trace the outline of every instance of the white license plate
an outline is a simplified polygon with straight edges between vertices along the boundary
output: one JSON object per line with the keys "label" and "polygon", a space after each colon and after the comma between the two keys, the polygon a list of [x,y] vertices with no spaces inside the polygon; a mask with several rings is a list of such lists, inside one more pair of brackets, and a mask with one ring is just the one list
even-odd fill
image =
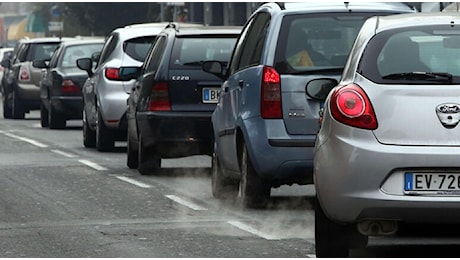
{"label": "white license plate", "polygon": [[220,88],[203,88],[202,93],[202,99],[203,103],[217,103],[218,101],[220,90]]}
{"label": "white license plate", "polygon": [[459,194],[460,188],[460,173],[424,173],[406,172],[404,179],[404,191],[411,193],[415,193],[419,192],[422,193],[426,192],[437,193],[441,194],[444,193],[454,193]]}

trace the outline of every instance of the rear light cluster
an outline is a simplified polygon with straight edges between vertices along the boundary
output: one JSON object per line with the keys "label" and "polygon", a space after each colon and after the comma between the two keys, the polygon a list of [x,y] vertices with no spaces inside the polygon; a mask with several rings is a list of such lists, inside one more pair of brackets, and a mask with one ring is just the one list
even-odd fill
{"label": "rear light cluster", "polygon": [[64,80],[61,85],[61,92],[64,93],[79,93],[81,91],[79,87],[71,80],[67,79],[68,80]]}
{"label": "rear light cluster", "polygon": [[282,117],[281,87],[280,80],[280,76],[278,72],[274,68],[265,66],[263,69],[263,72],[261,88],[261,117],[265,119],[281,119]]}
{"label": "rear light cluster", "polygon": [[150,96],[149,105],[149,111],[170,111],[171,107],[169,99],[169,84],[166,82],[158,82],[152,87],[152,91]]}
{"label": "rear light cluster", "polygon": [[330,104],[331,113],[335,120],[347,125],[364,129],[373,130],[377,129],[378,123],[371,103],[365,92],[357,84],[349,84],[335,90],[331,97]]}
{"label": "rear light cluster", "polygon": [[119,74],[120,68],[106,68],[105,73],[105,77],[110,80],[120,80],[120,78]]}

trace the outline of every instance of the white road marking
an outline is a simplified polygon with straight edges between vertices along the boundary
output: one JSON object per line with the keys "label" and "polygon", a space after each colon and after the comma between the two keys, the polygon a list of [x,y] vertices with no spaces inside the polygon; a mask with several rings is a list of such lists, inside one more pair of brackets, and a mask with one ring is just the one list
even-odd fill
{"label": "white road marking", "polygon": [[108,170],[108,169],[93,162],[86,160],[78,160],[79,162],[96,170],[100,171],[104,171]]}
{"label": "white road marking", "polygon": [[316,258],[316,254],[307,254],[307,257],[310,258]]}
{"label": "white road marking", "polygon": [[53,152],[60,155],[70,158],[74,158],[77,156],[73,154],[72,154],[59,150],[50,150]]}
{"label": "white road marking", "polygon": [[227,221],[227,223],[235,227],[252,234],[263,238],[267,240],[279,240],[279,238],[277,238],[268,234],[266,234],[250,226],[239,221]]}
{"label": "white road marking", "polygon": [[33,145],[41,148],[45,148],[49,146],[37,141],[27,138],[19,136],[14,134],[8,133],[2,131],[3,134],[10,137],[26,142],[27,142]]}
{"label": "white road marking", "polygon": [[149,185],[138,181],[130,178],[129,177],[121,176],[114,176],[117,178],[123,181],[137,186],[143,188],[150,188],[151,186]]}
{"label": "white road marking", "polygon": [[164,196],[178,203],[194,210],[200,211],[207,210],[207,209],[193,203],[185,200],[181,198],[174,195],[166,195]]}

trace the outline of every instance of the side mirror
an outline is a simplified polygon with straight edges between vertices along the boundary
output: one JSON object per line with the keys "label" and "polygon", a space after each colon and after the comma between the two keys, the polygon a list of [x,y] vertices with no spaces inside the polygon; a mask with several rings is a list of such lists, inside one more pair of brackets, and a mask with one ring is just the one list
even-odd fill
{"label": "side mirror", "polygon": [[326,99],[329,93],[334,87],[338,85],[338,84],[337,80],[328,78],[324,78],[322,79],[315,79],[308,82],[306,86],[306,94],[310,97],[316,100],[323,101]]}
{"label": "side mirror", "polygon": [[3,59],[0,64],[1,66],[5,68],[9,68],[11,67],[11,63],[10,59]]}
{"label": "side mirror", "polygon": [[48,68],[48,66],[44,60],[35,60],[32,62],[32,66],[38,68],[44,69]]}
{"label": "side mirror", "polygon": [[206,61],[202,63],[202,70],[209,73],[213,74],[224,80],[226,79],[224,73],[224,68],[223,64],[219,61]]}
{"label": "side mirror", "polygon": [[93,62],[91,58],[81,58],[76,60],[77,66],[78,68],[87,72],[89,77],[91,77],[93,74],[92,70]]}
{"label": "side mirror", "polygon": [[140,67],[122,67],[121,69],[120,67],[119,74],[120,80],[127,81],[138,78],[140,71]]}
{"label": "side mirror", "polygon": [[100,58],[101,52],[96,52],[92,54],[91,57],[92,61],[97,62],[98,62],[99,58]]}

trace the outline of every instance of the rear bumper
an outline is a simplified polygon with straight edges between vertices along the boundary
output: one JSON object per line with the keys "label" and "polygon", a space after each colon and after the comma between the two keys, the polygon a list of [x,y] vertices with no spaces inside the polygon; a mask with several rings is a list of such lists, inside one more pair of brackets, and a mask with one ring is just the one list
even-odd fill
{"label": "rear bumper", "polygon": [[139,133],[142,137],[142,143],[148,150],[152,150],[159,156],[163,158],[173,158],[180,157],[203,154],[211,155],[212,147],[211,112],[138,112],[136,115]]}
{"label": "rear bumper", "polygon": [[67,119],[82,119],[83,103],[82,97],[80,96],[58,96],[56,97],[51,97],[51,105],[53,110],[61,114],[66,116]]}

